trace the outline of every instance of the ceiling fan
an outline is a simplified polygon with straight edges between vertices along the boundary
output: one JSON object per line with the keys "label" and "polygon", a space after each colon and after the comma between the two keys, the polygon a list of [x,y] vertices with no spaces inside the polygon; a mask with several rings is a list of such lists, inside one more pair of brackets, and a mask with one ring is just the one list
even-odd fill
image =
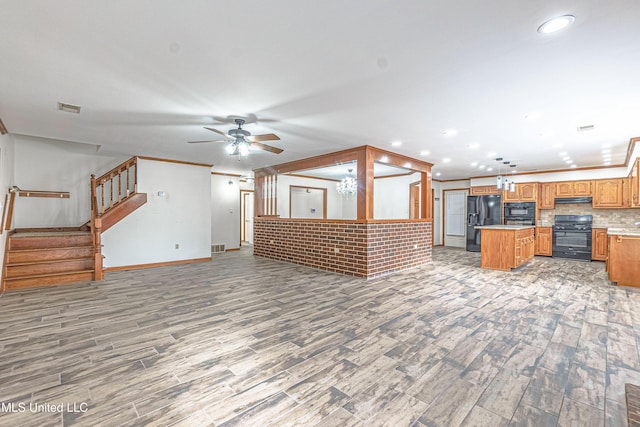
{"label": "ceiling fan", "polygon": [[246,156],[249,152],[249,147],[254,148],[278,154],[284,151],[279,148],[263,144],[259,141],[281,140],[278,136],[272,133],[259,135],[251,135],[251,133],[241,128],[245,121],[243,118],[236,118],[234,121],[239,127],[230,130],[226,133],[209,127],[204,128],[221,135],[226,139],[199,141],[189,141],[189,143],[227,142],[229,143],[225,148],[228,154]]}

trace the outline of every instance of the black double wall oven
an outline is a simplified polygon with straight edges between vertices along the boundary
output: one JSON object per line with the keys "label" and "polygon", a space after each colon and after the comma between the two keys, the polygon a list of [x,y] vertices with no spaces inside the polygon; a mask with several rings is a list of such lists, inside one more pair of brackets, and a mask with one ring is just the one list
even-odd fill
{"label": "black double wall oven", "polygon": [[504,225],[535,225],[536,211],[536,202],[508,202],[504,204]]}

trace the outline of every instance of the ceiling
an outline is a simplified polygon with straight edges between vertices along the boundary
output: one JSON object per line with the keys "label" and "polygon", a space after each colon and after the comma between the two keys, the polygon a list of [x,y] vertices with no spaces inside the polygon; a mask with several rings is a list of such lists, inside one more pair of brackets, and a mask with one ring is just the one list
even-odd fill
{"label": "ceiling", "polygon": [[[246,174],[253,169],[367,144],[433,163],[436,180],[496,174],[499,156],[516,164],[518,172],[623,164],[630,138],[640,136],[640,2],[635,0],[443,1],[333,0],[301,1],[127,0],[104,2],[32,0],[3,2],[0,35],[0,117],[10,133],[100,145],[100,152],[152,156],[214,164],[214,171]],[[244,159],[225,154],[224,143],[186,144],[191,140],[216,139],[204,126],[226,131],[234,126],[232,116],[248,117],[245,129],[254,134],[275,133],[282,139],[268,144],[284,149],[284,153],[254,152]],[[545,35],[535,31],[545,20],[563,14],[574,14],[576,22],[561,32]],[[58,111],[58,101],[81,106],[80,115]],[[594,130],[578,132],[577,126],[594,125]],[[445,135],[447,130],[458,131],[455,136]]]}

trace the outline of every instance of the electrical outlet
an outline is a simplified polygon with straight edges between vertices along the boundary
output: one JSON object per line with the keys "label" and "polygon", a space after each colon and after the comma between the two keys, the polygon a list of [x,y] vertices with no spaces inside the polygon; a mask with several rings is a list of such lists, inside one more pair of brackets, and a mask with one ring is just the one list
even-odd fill
{"label": "electrical outlet", "polygon": [[335,247],[337,248],[334,248],[334,252],[337,253],[341,252],[340,251],[339,248]]}
{"label": "electrical outlet", "polygon": [[179,244],[177,243],[176,242],[175,247],[176,250],[179,249]]}

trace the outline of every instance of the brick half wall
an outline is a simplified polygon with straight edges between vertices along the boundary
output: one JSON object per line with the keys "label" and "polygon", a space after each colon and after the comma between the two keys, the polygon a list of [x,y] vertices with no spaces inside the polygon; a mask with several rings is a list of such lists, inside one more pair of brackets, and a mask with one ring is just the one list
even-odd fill
{"label": "brick half wall", "polygon": [[400,221],[368,222],[299,220],[264,218],[256,218],[254,225],[254,255],[298,264],[333,272],[361,277],[370,278],[421,265],[430,261],[432,254],[432,223],[425,221]]}

